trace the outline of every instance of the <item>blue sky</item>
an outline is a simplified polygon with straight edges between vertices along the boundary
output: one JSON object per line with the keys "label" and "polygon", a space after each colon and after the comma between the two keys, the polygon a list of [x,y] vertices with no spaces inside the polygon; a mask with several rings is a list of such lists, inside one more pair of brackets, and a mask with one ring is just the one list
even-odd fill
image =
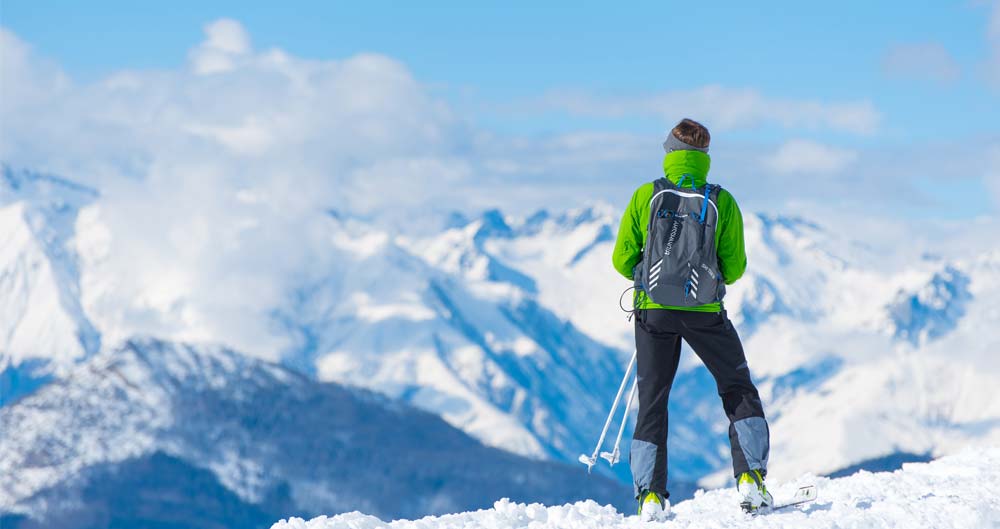
{"label": "blue sky", "polygon": [[[2,25],[31,46],[37,54],[54,61],[78,83],[95,82],[122,70],[176,70],[184,67],[206,24],[223,17],[240,22],[251,37],[255,51],[279,48],[297,57],[321,60],[342,59],[372,51],[402,63],[425,88],[476,129],[509,137],[546,138],[581,131],[659,137],[684,109],[656,110],[661,101],[714,86],[735,93],[749,92],[766,101],[760,106],[833,105],[826,118],[790,123],[749,116],[729,124],[721,117],[692,115],[712,126],[720,148],[733,145],[732,153],[778,148],[784,141],[811,141],[834,150],[857,163],[875,168],[896,159],[911,160],[893,167],[901,173],[928,166],[921,157],[934,150],[968,149],[949,156],[964,159],[956,171],[975,172],[977,151],[982,157],[984,171],[998,141],[1000,29],[989,29],[996,8],[988,2],[810,2],[732,3],[722,8],[707,3],[643,2],[612,10],[594,1],[509,5],[438,1],[430,5],[396,2],[299,2],[292,7],[244,2],[176,2],[157,8],[132,2],[99,3],[6,1],[1,9]],[[944,205],[952,208],[962,201],[974,215],[993,211],[989,176],[975,175],[941,194],[954,194]],[[839,104],[862,109],[874,124],[831,125]],[[935,171],[911,175],[918,188],[939,177]],[[739,164],[719,156],[716,166],[736,172]]]}

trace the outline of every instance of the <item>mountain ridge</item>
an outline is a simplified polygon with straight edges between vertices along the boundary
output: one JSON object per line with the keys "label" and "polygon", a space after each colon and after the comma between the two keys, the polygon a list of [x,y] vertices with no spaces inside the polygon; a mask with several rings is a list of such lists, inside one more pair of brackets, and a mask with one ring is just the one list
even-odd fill
{"label": "mountain ridge", "polygon": [[[141,483],[131,472],[152,476],[150,468],[162,468],[170,474],[148,485],[170,494],[172,480],[183,487],[190,472],[208,472],[197,480],[211,490],[228,490],[235,502],[273,515],[276,508],[315,513],[361,508],[387,516],[412,516],[485,506],[495,498],[509,494],[558,501],[593,493],[612,503],[627,496],[627,488],[600,477],[580,483],[577,468],[535,461],[484,446],[435,416],[372,392],[318,382],[295,372],[220,347],[176,344],[146,337],[134,339],[116,351],[100,353],[77,367],[66,377],[0,411],[0,472],[9,477],[0,484],[0,510],[11,520],[35,523],[68,519],[90,500],[115,507],[115,497],[101,495],[101,479],[125,479],[120,483]],[[397,498],[393,503],[377,501],[382,494]],[[171,519],[168,512],[158,512],[151,519]],[[109,507],[108,512],[132,512]]]}

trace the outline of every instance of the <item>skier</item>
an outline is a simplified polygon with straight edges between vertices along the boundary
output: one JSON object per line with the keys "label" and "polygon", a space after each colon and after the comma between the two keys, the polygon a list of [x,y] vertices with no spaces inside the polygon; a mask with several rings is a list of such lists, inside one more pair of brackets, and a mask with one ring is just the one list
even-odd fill
{"label": "skier", "polygon": [[741,341],[722,304],[726,286],[741,278],[746,268],[742,215],[733,196],[718,186],[707,183],[710,135],[706,127],[695,121],[685,118],[672,129],[665,142],[664,177],[637,188],[622,218],[613,255],[614,268],[635,284],[634,307],[639,410],[630,452],[630,463],[641,520],[666,520],[670,510],[667,474],[668,397],[680,358],[681,338],[687,342],[714,376],[728,421],[734,474],[744,511],[756,512],[774,505],[764,483],[769,451],[769,432],[759,394],[752,381]]}

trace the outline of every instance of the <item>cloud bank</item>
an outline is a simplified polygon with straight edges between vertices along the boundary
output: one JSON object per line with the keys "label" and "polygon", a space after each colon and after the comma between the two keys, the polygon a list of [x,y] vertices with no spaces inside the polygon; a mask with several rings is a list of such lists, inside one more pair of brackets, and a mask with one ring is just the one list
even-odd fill
{"label": "cloud bank", "polygon": [[765,164],[777,172],[786,174],[797,173],[814,173],[829,174],[841,172],[850,164],[858,158],[858,153],[854,151],[825,145],[810,140],[795,139],[787,142],[780,146],[776,153],[766,159]]}
{"label": "cloud bank", "polygon": [[585,93],[567,91],[553,92],[535,104],[539,108],[559,110],[575,115],[602,117],[656,116],[671,124],[686,116],[696,116],[714,130],[722,131],[771,125],[788,129],[831,130],[863,135],[875,134],[883,118],[871,101],[824,102],[815,100],[776,98],[766,96],[753,89],[735,89],[718,86],[707,86],[691,90],[683,90],[628,97],[600,97]]}
{"label": "cloud bank", "polygon": [[265,355],[284,346],[269,327],[268,312],[284,303],[289,292],[337,266],[322,220],[328,210],[342,207],[360,214],[420,204],[468,176],[466,127],[444,103],[432,97],[401,63],[377,54],[362,54],[339,61],[312,61],[293,57],[280,50],[254,50],[249,36],[236,21],[220,20],[205,27],[205,40],[191,50],[187,67],[174,71],[123,71],[94,84],[78,85],[8,31],[0,32],[3,74],[1,159],[8,164],[64,175],[102,190],[102,201],[81,214],[78,245],[83,262],[85,302],[99,327],[111,330],[110,341],[139,331],[195,340],[218,339]]}

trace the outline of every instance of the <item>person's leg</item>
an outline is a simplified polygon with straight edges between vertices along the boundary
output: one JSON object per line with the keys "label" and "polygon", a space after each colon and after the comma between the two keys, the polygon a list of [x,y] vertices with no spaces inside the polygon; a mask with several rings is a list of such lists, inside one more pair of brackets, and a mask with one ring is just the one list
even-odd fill
{"label": "person's leg", "polygon": [[636,497],[646,489],[660,494],[665,498],[669,497],[667,489],[667,434],[668,426],[667,407],[670,389],[678,366],[681,345],[680,336],[676,331],[672,311],[661,309],[639,310],[635,323],[639,407],[637,420],[630,451],[630,464],[633,476]]}
{"label": "person's leg", "polygon": [[769,452],[769,431],[759,394],[751,379],[748,365],[739,336],[724,310],[720,313],[705,313],[689,312],[681,315],[680,333],[700,358],[714,377],[726,413],[730,421],[729,433],[735,478],[753,468],[766,475]]}

